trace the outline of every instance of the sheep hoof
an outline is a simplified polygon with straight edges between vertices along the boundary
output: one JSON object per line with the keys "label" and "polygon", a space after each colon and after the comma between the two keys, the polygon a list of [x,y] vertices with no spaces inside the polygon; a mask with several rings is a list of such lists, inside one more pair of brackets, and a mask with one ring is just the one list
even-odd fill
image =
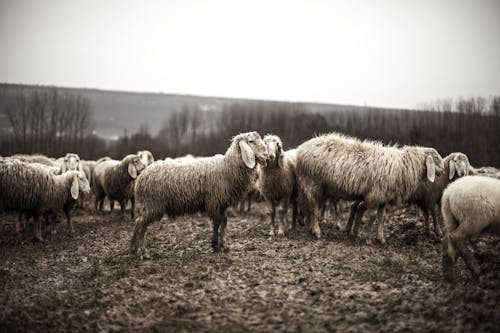
{"label": "sheep hoof", "polygon": [[221,252],[221,248],[219,244],[212,244],[214,254],[215,253],[219,253]]}
{"label": "sheep hoof", "polygon": [[284,231],[282,230],[278,230],[278,231],[277,235],[281,237],[285,236],[284,235]]}
{"label": "sheep hoof", "polygon": [[271,229],[269,233],[269,236],[274,236],[275,234],[273,229]]}
{"label": "sheep hoof", "polygon": [[385,238],[379,238],[378,240],[381,245],[385,245],[386,243],[386,242]]}
{"label": "sheep hoof", "polygon": [[366,240],[366,244],[368,245],[372,245],[372,241],[371,238],[367,238]]}

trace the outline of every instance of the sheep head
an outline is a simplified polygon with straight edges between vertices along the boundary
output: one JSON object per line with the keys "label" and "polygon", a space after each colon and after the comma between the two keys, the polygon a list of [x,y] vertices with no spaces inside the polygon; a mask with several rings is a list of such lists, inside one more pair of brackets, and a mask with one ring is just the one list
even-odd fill
{"label": "sheep head", "polygon": [[426,153],[426,161],[425,159],[427,173],[427,177],[429,181],[434,182],[436,175],[439,176],[444,172],[444,163],[442,158],[438,152],[435,149],[431,148],[427,148],[425,149]]}
{"label": "sheep head", "polygon": [[234,137],[232,141],[238,144],[240,151],[241,157],[243,161],[248,168],[253,169],[257,162],[263,166],[267,165],[268,154],[268,150],[266,145],[257,132],[248,132],[246,133],[240,134]]}
{"label": "sheep head", "polygon": [[154,158],[151,152],[147,150],[143,150],[145,151],[139,151],[137,154],[140,158],[143,163],[146,167],[153,163],[154,162]]}
{"label": "sheep head", "polygon": [[132,179],[135,179],[139,175],[141,171],[145,169],[146,165],[144,164],[139,156],[135,154],[130,154],[125,157],[122,161],[122,162],[127,168],[128,173]]}
{"label": "sheep head", "polygon": [[76,170],[83,171],[83,164],[82,164],[78,155],[73,153],[67,153],[62,162],[61,167],[61,173],[64,173],[69,170]]}
{"label": "sheep head", "polygon": [[269,162],[273,162],[277,159],[278,164],[280,168],[282,168],[284,163],[284,158],[283,145],[281,140],[278,136],[274,135],[266,135],[263,140],[266,145],[267,145],[268,153],[268,160]]}
{"label": "sheep head", "polygon": [[462,153],[452,153],[451,158],[449,162],[449,180],[452,180],[457,174],[457,177],[461,177],[469,175],[470,169],[471,171],[471,166],[468,159],[466,155]]}

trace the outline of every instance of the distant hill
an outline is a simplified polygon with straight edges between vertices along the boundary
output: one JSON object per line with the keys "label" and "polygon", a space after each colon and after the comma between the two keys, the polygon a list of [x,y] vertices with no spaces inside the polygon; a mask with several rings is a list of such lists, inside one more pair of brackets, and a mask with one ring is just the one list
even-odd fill
{"label": "distant hill", "polygon": [[[215,97],[210,97],[156,93],[151,93],[116,91],[78,88],[70,88],[56,87],[61,90],[87,97],[90,101],[93,114],[95,134],[106,138],[110,138],[122,135],[125,131],[132,133],[136,132],[142,124],[146,124],[152,134],[156,134],[172,112],[181,111],[186,108],[192,110],[196,108],[206,112],[220,111],[225,104],[250,102],[250,100]],[[55,87],[44,86],[9,84],[0,84],[0,131],[7,131],[9,126],[3,110],[14,101],[15,96],[21,92],[28,93],[36,89],[51,89]],[[294,103],[295,105],[299,104],[304,111],[324,114],[337,111],[364,111],[373,110],[373,108],[346,105],[314,103]]]}

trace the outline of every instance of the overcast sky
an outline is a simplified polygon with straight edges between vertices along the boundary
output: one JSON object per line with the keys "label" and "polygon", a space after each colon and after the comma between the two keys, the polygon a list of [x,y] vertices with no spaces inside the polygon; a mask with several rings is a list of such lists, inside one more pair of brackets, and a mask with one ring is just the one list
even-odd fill
{"label": "overcast sky", "polygon": [[353,1],[313,0],[296,1],[284,0],[217,1],[213,0],[143,1],[0,0],[0,82],[38,84],[136,91],[144,91],[297,101],[310,101],[379,106],[413,108],[419,103],[443,97],[500,94],[500,1],[494,0]]}

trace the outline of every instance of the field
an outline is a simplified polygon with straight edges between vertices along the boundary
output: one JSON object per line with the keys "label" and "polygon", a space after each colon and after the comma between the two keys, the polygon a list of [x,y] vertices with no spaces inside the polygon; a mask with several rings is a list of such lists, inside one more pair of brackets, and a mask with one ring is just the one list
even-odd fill
{"label": "field", "polygon": [[[128,254],[127,250],[133,227],[132,220],[123,220],[119,212],[96,213],[89,208],[74,212],[76,235],[69,237],[65,223],[56,224],[56,233],[45,233],[45,243],[32,243],[32,226],[28,225],[21,242],[16,238],[14,215],[0,215],[0,331],[76,331],[259,332],[283,331],[288,332],[316,332],[327,331],[350,332],[471,332],[500,331],[500,247],[496,239],[484,235],[474,245],[475,253],[481,264],[483,275],[481,282],[474,282],[461,260],[458,265],[459,283],[453,286],[443,282],[441,272],[441,243],[435,238],[426,236],[421,215],[414,207],[388,212],[386,227],[387,245],[365,245],[363,233],[358,241],[348,240],[330,219],[321,225],[324,238],[316,241],[302,226],[282,238],[268,236],[267,206],[258,202],[250,213],[231,214],[228,219],[228,238],[231,249],[228,253],[213,254],[210,245],[211,225],[206,217],[195,215],[183,217],[173,221],[165,219],[150,226],[146,238],[152,259],[142,261]],[[333,217],[343,222],[347,219],[347,206],[339,217]]]}

